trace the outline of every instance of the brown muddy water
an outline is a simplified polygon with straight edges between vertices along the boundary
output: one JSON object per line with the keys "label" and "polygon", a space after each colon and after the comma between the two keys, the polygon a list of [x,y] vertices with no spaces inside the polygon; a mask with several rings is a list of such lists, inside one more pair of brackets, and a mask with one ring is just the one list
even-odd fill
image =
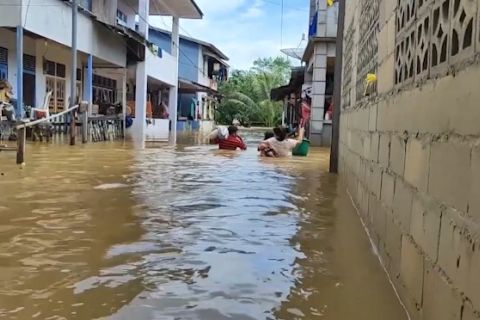
{"label": "brown muddy water", "polygon": [[27,166],[22,169],[14,165],[14,154],[0,153],[0,237],[0,318],[7,319],[247,319],[327,319],[404,320],[406,316],[372,250],[368,239],[348,198],[337,184],[337,177],[327,174],[328,154],[325,150],[314,150],[308,158],[280,159],[259,159],[254,146],[260,135],[247,136],[250,148],[247,152],[219,152],[214,146],[202,145],[190,138],[176,147],[157,145],[138,151],[127,144],[93,144],[71,147],[64,145],[27,145]]}

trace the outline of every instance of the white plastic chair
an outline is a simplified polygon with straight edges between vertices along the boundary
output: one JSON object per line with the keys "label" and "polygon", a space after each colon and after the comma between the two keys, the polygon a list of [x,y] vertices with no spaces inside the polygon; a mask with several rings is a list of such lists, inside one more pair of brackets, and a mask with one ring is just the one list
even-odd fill
{"label": "white plastic chair", "polygon": [[31,119],[34,119],[35,115],[35,112],[40,112],[46,115],[45,116],[47,119],[50,115],[49,110],[49,104],[53,91],[49,91],[46,95],[44,100],[43,105],[38,108],[32,108],[31,111]]}

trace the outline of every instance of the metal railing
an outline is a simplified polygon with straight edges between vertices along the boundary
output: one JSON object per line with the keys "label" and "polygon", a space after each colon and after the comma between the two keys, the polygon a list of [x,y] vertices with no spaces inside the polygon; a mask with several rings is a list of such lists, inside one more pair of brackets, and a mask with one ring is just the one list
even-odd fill
{"label": "metal railing", "polygon": [[71,108],[62,112],[52,115],[48,117],[32,121],[22,123],[16,126],[17,134],[17,164],[24,164],[24,160],[26,140],[26,128],[34,126],[45,122],[49,122],[50,120],[55,119],[68,113],[70,113],[79,108],[79,105],[76,105]]}

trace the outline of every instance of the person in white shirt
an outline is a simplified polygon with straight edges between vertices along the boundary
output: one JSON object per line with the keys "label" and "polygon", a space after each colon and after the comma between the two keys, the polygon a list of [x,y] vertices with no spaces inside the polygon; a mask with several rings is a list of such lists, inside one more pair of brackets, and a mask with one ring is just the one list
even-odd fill
{"label": "person in white shirt", "polygon": [[273,131],[275,136],[263,141],[259,144],[258,149],[263,155],[269,155],[264,151],[270,149],[274,151],[273,154],[277,157],[286,157],[291,155],[292,151],[297,145],[301,143],[304,137],[304,128],[299,128],[299,133],[297,139],[291,139],[287,137],[287,132],[285,128],[281,127],[277,127],[273,129]]}

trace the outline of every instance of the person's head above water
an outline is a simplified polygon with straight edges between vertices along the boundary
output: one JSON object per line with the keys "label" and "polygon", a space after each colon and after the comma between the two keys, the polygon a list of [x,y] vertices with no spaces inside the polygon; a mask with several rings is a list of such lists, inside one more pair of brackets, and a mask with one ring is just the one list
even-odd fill
{"label": "person's head above water", "polygon": [[232,125],[231,124],[228,128],[229,135],[233,135],[237,134],[238,130],[237,126]]}
{"label": "person's head above water", "polygon": [[275,137],[278,141],[283,141],[285,140],[287,136],[287,133],[284,127],[279,126],[273,129],[273,130]]}
{"label": "person's head above water", "polygon": [[267,131],[266,133],[265,131],[264,140],[267,140],[275,136],[274,132],[272,131]]}

